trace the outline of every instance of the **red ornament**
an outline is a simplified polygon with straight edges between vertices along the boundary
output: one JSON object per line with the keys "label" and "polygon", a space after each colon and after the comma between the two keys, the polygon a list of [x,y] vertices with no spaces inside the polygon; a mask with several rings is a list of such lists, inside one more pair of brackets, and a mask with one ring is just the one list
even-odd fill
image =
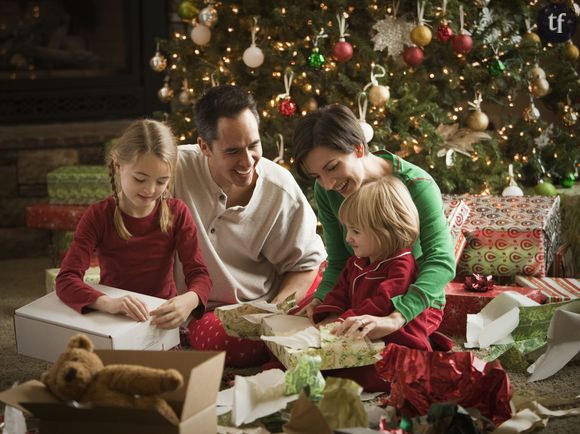
{"label": "red ornament", "polygon": [[453,35],[453,32],[447,21],[442,21],[439,26],[437,32],[437,39],[441,42],[446,44]]}
{"label": "red ornament", "polygon": [[332,51],[334,59],[338,62],[346,62],[352,58],[353,54],[353,49],[352,45],[348,42],[344,41],[338,41],[333,47]]}
{"label": "red ornament", "polygon": [[290,98],[292,97],[287,97],[279,104],[278,109],[279,111],[283,116],[290,117],[294,115],[297,109],[296,103]]}
{"label": "red ornament", "polygon": [[416,66],[422,63],[424,59],[424,54],[421,48],[414,46],[406,47],[402,53],[403,59],[407,65],[411,67]]}
{"label": "red ornament", "polygon": [[452,38],[451,42],[453,48],[457,53],[466,55],[470,52],[473,46],[473,41],[470,35],[465,34],[461,34]]}

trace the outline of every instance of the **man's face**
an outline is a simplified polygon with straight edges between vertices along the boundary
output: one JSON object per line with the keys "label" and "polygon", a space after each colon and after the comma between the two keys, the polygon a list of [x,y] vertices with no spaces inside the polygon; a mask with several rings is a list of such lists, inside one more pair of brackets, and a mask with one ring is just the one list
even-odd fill
{"label": "man's face", "polygon": [[210,146],[200,138],[198,142],[202,151],[208,158],[209,167],[214,181],[224,190],[228,190],[231,186],[244,187],[252,185],[255,178],[255,168],[262,155],[262,151],[257,120],[248,108],[235,118],[219,118],[217,126],[217,137]]}

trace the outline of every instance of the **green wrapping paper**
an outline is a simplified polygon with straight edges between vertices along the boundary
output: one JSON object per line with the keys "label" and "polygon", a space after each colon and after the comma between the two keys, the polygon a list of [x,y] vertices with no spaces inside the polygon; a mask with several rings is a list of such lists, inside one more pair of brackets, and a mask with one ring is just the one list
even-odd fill
{"label": "green wrapping paper", "polygon": [[362,366],[371,365],[377,362],[380,358],[380,354],[384,348],[384,344],[382,341],[376,342],[372,342],[366,338],[364,339],[351,339],[332,334],[332,330],[336,327],[336,324],[329,324],[320,327],[321,339],[321,348],[320,350],[325,366],[332,366],[337,368]]}
{"label": "green wrapping paper", "polygon": [[362,387],[355,382],[349,379],[329,377],[326,382],[326,386],[324,390],[324,396],[318,405],[321,412],[329,426],[333,429],[356,427],[368,427],[368,417],[360,398]]}
{"label": "green wrapping paper", "polygon": [[81,205],[94,203],[107,197],[112,193],[110,180],[108,170],[105,166],[85,165],[74,165],[70,166],[64,166],[47,173],[47,184],[50,204],[74,204]]}
{"label": "green wrapping paper", "polygon": [[320,400],[323,396],[325,386],[325,382],[324,378],[320,372],[321,360],[321,356],[315,356],[303,355],[296,366],[285,373],[285,378],[286,387],[285,394],[290,395],[297,394],[307,387],[309,391],[309,398],[316,401]]}

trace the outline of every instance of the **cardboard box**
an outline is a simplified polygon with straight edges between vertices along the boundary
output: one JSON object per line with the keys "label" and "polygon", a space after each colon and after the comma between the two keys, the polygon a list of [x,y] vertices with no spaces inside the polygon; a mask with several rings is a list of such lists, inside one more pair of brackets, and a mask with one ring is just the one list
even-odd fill
{"label": "cardboard box", "polygon": [[[377,341],[371,342],[366,339],[358,341],[359,348],[355,348],[350,344],[345,342],[342,346],[333,345],[325,346],[323,341],[321,348],[293,349],[277,343],[265,341],[266,345],[284,366],[288,369],[295,367],[298,363],[303,354],[307,354],[313,356],[320,355],[322,360],[320,370],[326,370],[371,365],[380,360],[380,355],[385,346],[384,341]],[[311,326],[310,321],[305,317],[290,315],[276,315],[267,317],[262,320],[262,333],[267,336],[287,336],[305,329]]]}
{"label": "cardboard box", "polygon": [[[0,392],[0,401],[15,407],[40,419],[40,433],[45,434],[66,434],[70,433],[103,434],[213,434],[217,432],[216,402],[224,364],[225,353],[219,352],[174,351],[170,352],[152,351],[145,353],[141,351],[123,351],[97,350],[105,365],[120,363],[125,364],[136,364],[163,369],[174,368],[181,372],[184,378],[184,386],[176,391],[162,395],[175,410],[181,422],[178,427],[173,425],[156,412],[143,410],[108,407],[82,408],[74,407],[60,401],[45,388],[44,384],[36,380],[29,381],[6,391]],[[65,347],[58,347],[60,352]]]}
{"label": "cardboard box", "polygon": [[[53,362],[66,346],[71,336],[78,333],[85,333],[93,342],[96,349],[158,350],[168,350],[180,344],[179,329],[163,330],[151,326],[150,321],[137,322],[123,315],[114,315],[98,311],[81,314],[64,304],[57,296],[55,292],[52,292],[16,310],[14,320],[17,348],[19,354]],[[108,295],[116,297],[130,294],[143,300],[151,310],[163,304],[166,300],[93,283],[92,286]]]}
{"label": "cardboard box", "polygon": [[[61,268],[50,268],[45,270],[45,288],[47,293],[51,292],[55,290],[55,284],[56,278]],[[100,280],[100,267],[89,267],[86,271],[84,275],[84,282],[91,284],[98,284]]]}
{"label": "cardboard box", "polygon": [[552,263],[560,241],[560,198],[537,196],[512,197],[469,195],[458,196],[444,195],[444,201],[447,207],[463,200],[472,211],[463,229],[467,242],[457,268],[458,275],[465,276],[475,273],[486,275],[513,277],[518,274],[544,276]]}
{"label": "cardboard box", "polygon": [[516,276],[515,282],[519,285],[540,290],[547,298],[549,303],[567,301],[580,298],[580,279],[572,278],[544,277]]}
{"label": "cardboard box", "polygon": [[477,314],[494,298],[503,292],[508,291],[515,291],[539,303],[543,303],[547,300],[540,291],[535,289],[525,287],[513,286],[503,286],[495,285],[491,290],[484,292],[465,291],[463,283],[457,282],[450,282],[445,286],[446,300],[443,319],[439,331],[448,335],[465,337],[466,333],[466,328],[467,314]]}

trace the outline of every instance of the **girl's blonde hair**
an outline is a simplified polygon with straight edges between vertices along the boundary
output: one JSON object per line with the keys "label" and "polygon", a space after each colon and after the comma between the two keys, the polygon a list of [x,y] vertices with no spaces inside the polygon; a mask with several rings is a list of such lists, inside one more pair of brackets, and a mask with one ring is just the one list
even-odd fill
{"label": "girl's blonde hair", "polygon": [[168,196],[173,187],[173,175],[177,157],[177,145],[176,140],[169,127],[159,121],[145,119],[136,121],[129,125],[122,135],[112,147],[107,157],[107,161],[113,193],[116,204],[114,216],[114,223],[119,236],[126,241],[133,236],[127,229],[123,221],[119,205],[120,181],[116,175],[115,164],[129,164],[144,155],[150,153],[161,159],[169,166],[171,177],[166,189],[161,197],[159,222],[161,230],[166,233],[171,226],[172,216],[167,201]]}
{"label": "girl's blonde hair", "polygon": [[383,252],[383,257],[388,257],[399,250],[411,247],[419,236],[419,217],[417,209],[408,190],[401,180],[394,176],[388,175],[379,179],[362,185],[360,189],[346,198],[339,209],[339,218],[342,224],[352,226],[370,234],[380,247]]}

